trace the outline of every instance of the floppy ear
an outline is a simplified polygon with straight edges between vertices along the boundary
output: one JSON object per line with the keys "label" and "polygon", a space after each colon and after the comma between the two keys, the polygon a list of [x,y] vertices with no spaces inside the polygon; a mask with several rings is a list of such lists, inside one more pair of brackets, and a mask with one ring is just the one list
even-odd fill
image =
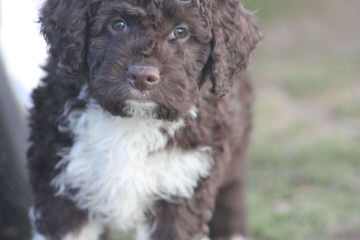
{"label": "floppy ear", "polygon": [[213,38],[212,45],[212,50],[210,62],[211,79],[213,84],[212,92],[216,95],[221,97],[227,94],[234,82],[239,76],[242,71],[244,71],[247,66],[250,54],[255,47],[257,42],[261,39],[261,35],[251,13],[246,10],[245,9],[239,0],[213,0],[211,8],[211,21]]}
{"label": "floppy ear", "polygon": [[47,0],[42,8],[40,13],[41,31],[45,38],[49,46],[49,51],[57,63],[58,71],[63,74],[64,74],[65,78],[72,79],[76,77],[81,70],[86,66],[85,62],[86,44],[88,23],[88,10],[91,0]]}

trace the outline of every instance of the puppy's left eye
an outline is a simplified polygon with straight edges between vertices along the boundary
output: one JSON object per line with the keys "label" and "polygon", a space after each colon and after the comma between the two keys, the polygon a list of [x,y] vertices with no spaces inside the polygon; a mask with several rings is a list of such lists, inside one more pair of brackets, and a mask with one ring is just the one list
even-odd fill
{"label": "puppy's left eye", "polygon": [[185,25],[181,25],[181,26],[176,27],[172,32],[170,36],[170,39],[173,40],[180,39],[178,40],[182,39],[185,39],[189,36],[190,32],[189,28]]}
{"label": "puppy's left eye", "polygon": [[114,31],[119,32],[125,31],[127,29],[127,25],[125,21],[121,19],[117,20],[116,20],[112,22],[111,27]]}

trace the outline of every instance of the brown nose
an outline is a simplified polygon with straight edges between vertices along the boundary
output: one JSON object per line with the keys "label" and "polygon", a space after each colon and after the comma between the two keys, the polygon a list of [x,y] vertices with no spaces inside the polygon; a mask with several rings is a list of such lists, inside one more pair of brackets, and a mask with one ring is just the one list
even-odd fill
{"label": "brown nose", "polygon": [[134,65],[129,67],[127,73],[127,77],[130,84],[132,86],[137,89],[141,91],[148,90],[150,89],[159,82],[160,78],[159,70],[155,67],[145,66],[138,66]]}

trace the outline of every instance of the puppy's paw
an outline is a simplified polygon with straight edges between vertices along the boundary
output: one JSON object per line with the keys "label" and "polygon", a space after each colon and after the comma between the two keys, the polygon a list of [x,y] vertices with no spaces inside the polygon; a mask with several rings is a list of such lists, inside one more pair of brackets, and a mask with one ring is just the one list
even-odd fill
{"label": "puppy's paw", "polygon": [[251,240],[240,235],[235,235],[228,240]]}
{"label": "puppy's paw", "polygon": [[233,237],[225,238],[218,238],[212,240],[251,240],[248,238],[246,238],[241,235],[237,235],[239,234],[232,236]]}

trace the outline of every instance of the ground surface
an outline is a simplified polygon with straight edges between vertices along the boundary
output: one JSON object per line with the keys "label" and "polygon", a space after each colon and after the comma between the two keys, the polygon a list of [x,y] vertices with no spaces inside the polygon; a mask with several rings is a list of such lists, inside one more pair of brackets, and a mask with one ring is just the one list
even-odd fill
{"label": "ground surface", "polygon": [[[251,228],[254,240],[360,240],[360,43],[360,0],[355,0],[245,0],[246,7],[257,11],[265,37],[255,53],[251,66],[251,70],[257,90],[255,112],[256,122],[253,136],[252,157],[248,173],[248,200]],[[130,239],[121,236],[116,239]]]}

